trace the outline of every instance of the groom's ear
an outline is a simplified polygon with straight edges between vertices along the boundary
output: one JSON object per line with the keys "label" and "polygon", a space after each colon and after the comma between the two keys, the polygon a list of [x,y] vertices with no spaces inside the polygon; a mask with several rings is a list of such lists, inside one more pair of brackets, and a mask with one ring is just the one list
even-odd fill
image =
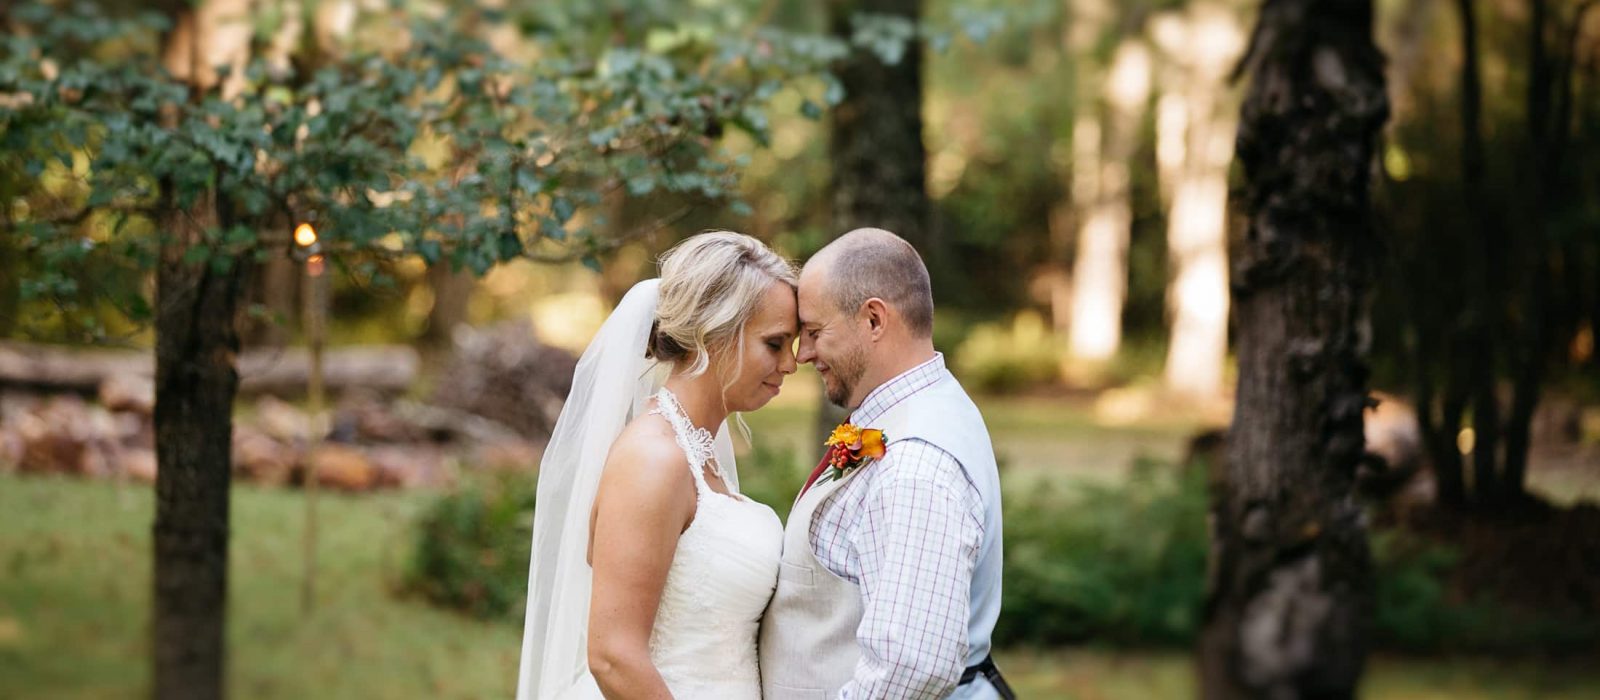
{"label": "groom's ear", "polygon": [[881,336],[887,326],[888,314],[888,307],[882,299],[874,297],[864,302],[862,310],[868,323],[868,329],[874,340]]}

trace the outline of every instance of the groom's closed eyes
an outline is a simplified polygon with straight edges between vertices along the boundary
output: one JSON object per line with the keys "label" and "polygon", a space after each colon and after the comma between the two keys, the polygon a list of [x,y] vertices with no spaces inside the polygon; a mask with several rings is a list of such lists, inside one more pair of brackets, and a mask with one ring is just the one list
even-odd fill
{"label": "groom's closed eyes", "polygon": [[764,337],[763,340],[771,350],[776,351],[780,350],[787,346],[792,346],[795,336],[787,332],[775,334]]}

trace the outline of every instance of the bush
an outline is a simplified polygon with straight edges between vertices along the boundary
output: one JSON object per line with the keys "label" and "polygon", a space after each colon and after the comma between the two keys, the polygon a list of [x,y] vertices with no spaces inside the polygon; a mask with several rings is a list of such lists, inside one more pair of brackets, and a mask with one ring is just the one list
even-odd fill
{"label": "bush", "polygon": [[525,605],[529,568],[532,524],[537,475],[529,472],[504,471],[479,478],[438,499],[424,511],[418,521],[415,546],[405,574],[405,587],[432,602],[482,618],[521,619]]}
{"label": "bush", "polygon": [[953,368],[969,388],[984,392],[1004,393],[1036,385],[1055,383],[1059,377],[1059,359],[1058,344],[1043,318],[1035,312],[1024,312],[1017,315],[1009,326],[996,323],[977,324],[956,349]]}
{"label": "bush", "polygon": [[[1076,485],[1063,489],[1046,483],[1026,493],[1007,493],[1003,609],[994,637],[997,645],[1026,644],[1039,646],[1090,641],[1116,646],[1187,645],[1194,643],[1201,624],[1208,544],[1206,526],[1207,499],[1204,469],[1178,469],[1141,462],[1126,482],[1113,485]],[[1600,622],[1587,617],[1517,609],[1500,600],[1463,593],[1450,584],[1461,559],[1455,549],[1402,530],[1382,530],[1371,533],[1375,580],[1373,630],[1375,647],[1410,652],[1565,652],[1591,650],[1600,644]]]}
{"label": "bush", "polygon": [[1202,469],[1183,470],[1141,461],[1126,482],[1113,485],[1081,484],[1064,490],[1047,483],[1029,492],[1007,494],[1003,613],[995,632],[996,643],[1046,645],[1090,640],[1129,645],[1188,644],[1199,628],[1207,550],[1205,477]]}
{"label": "bush", "polygon": [[1517,610],[1490,598],[1458,594],[1450,588],[1448,579],[1461,558],[1456,549],[1397,529],[1375,533],[1372,538],[1376,582],[1375,639],[1381,647],[1416,652],[1580,652],[1600,646],[1600,623],[1585,616],[1558,615],[1543,611]]}

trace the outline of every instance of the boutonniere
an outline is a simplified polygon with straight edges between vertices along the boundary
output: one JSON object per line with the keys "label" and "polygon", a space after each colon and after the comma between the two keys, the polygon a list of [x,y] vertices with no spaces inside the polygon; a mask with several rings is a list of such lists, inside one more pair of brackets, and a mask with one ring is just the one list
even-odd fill
{"label": "boutonniere", "polygon": [[881,458],[886,452],[886,437],[881,429],[864,429],[849,423],[844,423],[835,428],[825,443],[829,448],[827,455],[828,470],[824,475],[829,479],[840,479],[852,471]]}

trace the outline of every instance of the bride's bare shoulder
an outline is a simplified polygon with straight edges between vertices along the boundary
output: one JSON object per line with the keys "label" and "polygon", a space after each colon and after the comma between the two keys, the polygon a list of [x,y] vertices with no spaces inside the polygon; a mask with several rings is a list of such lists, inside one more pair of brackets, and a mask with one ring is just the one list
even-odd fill
{"label": "bride's bare shoulder", "polygon": [[605,467],[606,479],[620,478],[631,484],[649,489],[687,486],[693,488],[688,479],[688,459],[678,446],[670,425],[659,415],[646,414],[635,419],[626,426],[613,443]]}

